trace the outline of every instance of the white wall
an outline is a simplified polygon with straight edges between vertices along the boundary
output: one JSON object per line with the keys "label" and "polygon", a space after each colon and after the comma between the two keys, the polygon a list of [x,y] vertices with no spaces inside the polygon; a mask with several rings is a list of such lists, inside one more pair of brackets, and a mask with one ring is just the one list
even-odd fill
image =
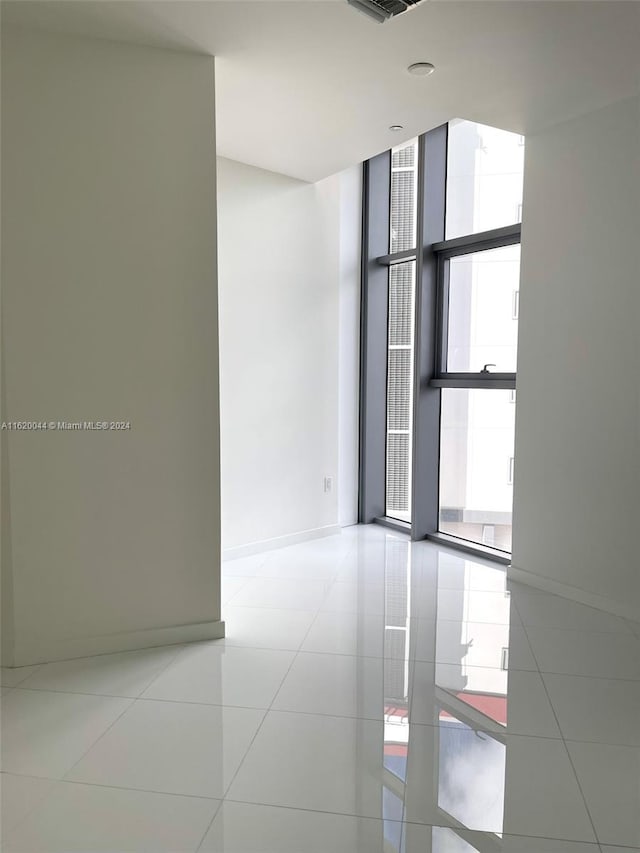
{"label": "white wall", "polygon": [[[221,415],[223,548],[228,552],[274,541],[283,544],[303,534],[316,535],[335,529],[339,521],[339,495],[344,497],[344,517],[355,520],[352,507],[357,481],[357,434],[357,389],[354,360],[357,356],[357,249],[352,243],[359,230],[359,194],[358,169],[313,185],[222,158],[218,160],[219,248],[221,340]],[[333,490],[326,494],[322,488],[325,475],[333,477]],[[347,228],[341,238],[341,211]],[[343,354],[344,369],[339,369],[339,354]]]}
{"label": "white wall", "polygon": [[18,664],[221,634],[219,595],[219,470],[214,109],[214,59],[111,42],[48,35],[4,28],[2,51],[2,218],[3,349],[6,386],[5,421],[131,421],[130,431],[2,432],[8,471],[4,469],[3,532],[10,532],[10,548],[3,552],[4,607],[14,625],[4,634],[4,662]]}
{"label": "white wall", "polygon": [[530,574],[531,582],[556,582],[614,611],[640,617],[640,577],[637,528],[640,515],[640,303],[638,239],[640,234],[640,99],[629,99],[527,138],[522,255],[515,478],[513,565]]}

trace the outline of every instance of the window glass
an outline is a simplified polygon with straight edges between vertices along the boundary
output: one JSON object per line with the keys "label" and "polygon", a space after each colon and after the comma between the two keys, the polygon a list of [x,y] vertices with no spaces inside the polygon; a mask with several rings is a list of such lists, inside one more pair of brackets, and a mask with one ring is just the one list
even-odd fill
{"label": "window glass", "polygon": [[447,372],[480,372],[486,364],[494,365],[487,369],[491,372],[516,372],[518,320],[514,307],[519,304],[520,244],[498,248],[454,257],[449,262],[449,286],[446,365]]}
{"label": "window glass", "polygon": [[464,120],[455,120],[449,123],[446,204],[446,238],[449,239],[515,224],[521,221],[524,154],[524,137],[517,134]]}
{"label": "window glass", "polygon": [[514,450],[515,406],[510,403],[510,390],[468,389],[443,388],[441,400],[439,528],[442,532],[507,552],[511,551]]}

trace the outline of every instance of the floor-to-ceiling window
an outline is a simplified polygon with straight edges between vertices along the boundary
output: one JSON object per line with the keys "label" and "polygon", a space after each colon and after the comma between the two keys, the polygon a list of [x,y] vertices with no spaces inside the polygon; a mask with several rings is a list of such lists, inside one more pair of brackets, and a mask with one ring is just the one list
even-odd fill
{"label": "floor-to-ceiling window", "polygon": [[[520,135],[458,119],[370,161],[365,169],[365,201],[363,331],[363,445],[361,493],[361,521],[380,516],[411,523],[414,537],[442,534],[502,552],[511,551],[512,495],[516,465],[514,447],[519,289],[520,234],[524,141]],[[385,328],[385,376],[380,376],[381,359],[374,358]],[[376,385],[384,385],[384,409],[376,400]],[[383,417],[385,426],[384,445],[376,423]],[[383,454],[384,474],[375,475]]]}
{"label": "floor-to-ceiling window", "polygon": [[[500,230],[521,222],[524,142],[522,136],[466,121],[453,121],[448,128],[445,229],[445,241],[438,249],[438,318],[439,361],[436,367],[441,386],[438,531],[506,552],[511,552],[513,479],[515,467],[514,448],[520,249],[518,232]],[[496,375],[501,377],[500,387],[496,387]]]}

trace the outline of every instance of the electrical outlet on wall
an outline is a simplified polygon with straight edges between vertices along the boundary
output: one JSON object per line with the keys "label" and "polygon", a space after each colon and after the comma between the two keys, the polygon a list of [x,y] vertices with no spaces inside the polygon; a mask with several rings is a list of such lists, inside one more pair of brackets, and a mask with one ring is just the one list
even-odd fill
{"label": "electrical outlet on wall", "polygon": [[324,493],[328,493],[332,492],[333,488],[333,476],[327,474],[324,478],[323,483]]}

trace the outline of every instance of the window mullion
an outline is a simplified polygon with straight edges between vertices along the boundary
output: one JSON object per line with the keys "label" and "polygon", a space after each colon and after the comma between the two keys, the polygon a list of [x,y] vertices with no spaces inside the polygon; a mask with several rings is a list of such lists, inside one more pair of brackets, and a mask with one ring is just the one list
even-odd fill
{"label": "window mullion", "polygon": [[462,388],[485,389],[497,389],[516,390],[516,374],[493,374],[488,377],[481,376],[477,374],[456,375],[444,374],[443,375],[435,377],[429,381],[429,386],[435,388]]}
{"label": "window mullion", "polygon": [[391,266],[400,263],[404,263],[412,260],[416,260],[417,256],[417,248],[411,248],[413,249],[404,250],[377,257],[376,262],[383,266]]}
{"label": "window mullion", "polygon": [[459,237],[437,242],[433,246],[433,251],[440,255],[451,257],[498,247],[512,245],[521,241],[521,225],[518,224],[479,233],[472,233]]}

